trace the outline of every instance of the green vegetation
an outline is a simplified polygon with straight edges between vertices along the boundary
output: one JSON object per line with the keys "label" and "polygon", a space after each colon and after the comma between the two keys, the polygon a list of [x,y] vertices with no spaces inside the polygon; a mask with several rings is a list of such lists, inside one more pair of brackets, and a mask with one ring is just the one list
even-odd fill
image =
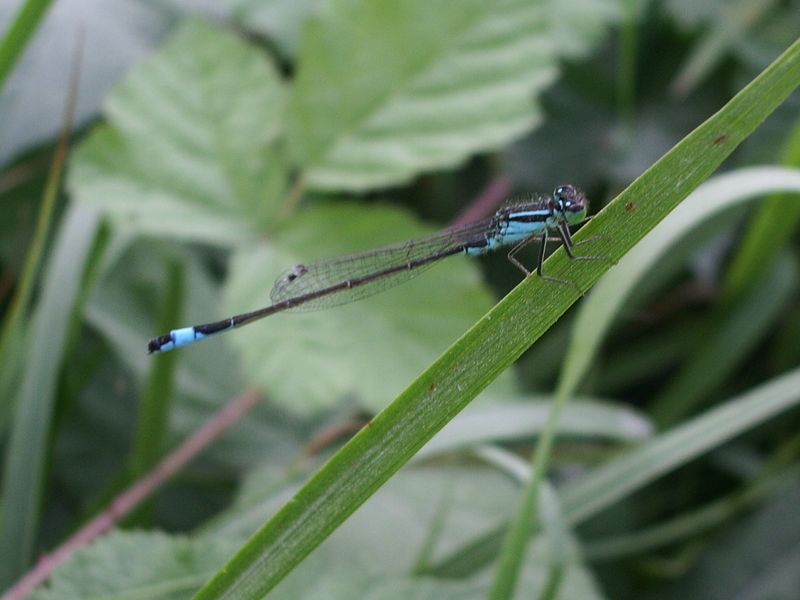
{"label": "green vegetation", "polygon": [[[171,23],[168,31],[114,83],[96,73],[103,19],[88,23],[75,85],[90,81],[97,118],[74,130],[60,199],[55,196],[63,166],[49,158],[62,119],[34,143],[0,120],[10,144],[0,176],[4,318],[0,342],[0,430],[5,437],[0,538],[0,585],[8,589],[35,567],[37,555],[54,553],[12,591],[9,598],[38,583],[32,597],[268,598],[793,598],[798,587],[800,343],[797,237],[800,191],[800,40],[797,2],[701,3],[674,0],[655,6],[613,0],[408,2],[236,0],[222,22],[142,10],[140,23]],[[503,255],[449,259],[406,284],[357,303],[324,311],[280,315],[184,349],[148,357],[146,340],[170,328],[215,320],[266,305],[274,278],[292,265],[399,241],[445,226],[466,208],[490,215],[507,191],[542,194],[567,181],[585,190],[597,215],[574,234],[581,253],[609,259],[573,262],[558,248],[544,269],[576,287],[521,276]],[[33,114],[11,99],[40,79],[34,21],[12,29],[11,73],[0,96],[24,120]],[[56,11],[41,27],[60,27]]]}

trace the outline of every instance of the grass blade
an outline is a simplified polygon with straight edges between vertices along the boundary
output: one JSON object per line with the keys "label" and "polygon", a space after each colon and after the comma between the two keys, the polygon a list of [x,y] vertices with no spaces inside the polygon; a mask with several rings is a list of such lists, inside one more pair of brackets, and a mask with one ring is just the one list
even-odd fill
{"label": "grass blade", "polygon": [[751,287],[717,314],[709,323],[695,348],[689,355],[684,366],[651,402],[653,420],[663,428],[681,421],[685,416],[693,413],[700,402],[707,400],[730,375],[765,337],[795,296],[798,280],[798,264],[789,254],[771,265],[766,272],[755,278]]}
{"label": "grass blade", "polygon": [[[753,280],[764,264],[771,262],[780,250],[787,242],[800,224],[800,202],[786,194],[778,194],[767,199],[752,220],[746,233],[727,271],[724,291],[728,298],[735,296]],[[800,121],[798,121],[790,133],[780,161],[788,167],[800,167]]]}
{"label": "grass blade", "polygon": [[688,462],[723,443],[779,414],[797,406],[800,401],[800,369],[796,369],[721,405],[647,443],[635,451],[602,467],[563,490],[561,496],[567,521],[573,525],[595,515],[660,476]]}
{"label": "grass blade", "polygon": [[42,292],[42,299],[34,314],[26,353],[25,370],[17,397],[16,413],[7,450],[3,483],[3,518],[0,533],[0,554],[6,558],[0,562],[0,587],[5,587],[21,574],[33,556],[47,460],[46,452],[54,408],[56,386],[63,359],[62,352],[66,343],[75,301],[79,294],[87,260],[99,222],[97,212],[90,209],[74,207],[66,215],[54,245]]}
{"label": "grass blade", "polygon": [[27,0],[22,7],[0,43],[0,89],[1,89],[27,43],[36,31],[38,25],[51,5],[52,0]]}
{"label": "grass blade", "polygon": [[[666,474],[692,461],[743,433],[759,426],[769,419],[800,405],[800,369],[796,369],[725,403],[655,438],[649,442],[564,487],[559,493],[564,518],[568,525],[573,527],[584,522]],[[486,565],[496,554],[503,540],[504,527],[500,527],[475,539],[431,568],[427,573],[441,577],[463,577]]]}
{"label": "grass blade", "polygon": [[[174,396],[175,374],[179,356],[172,356],[168,353],[154,360],[142,394],[133,447],[129,460],[129,480],[134,481],[142,477],[157,464],[165,452]],[[167,329],[170,323],[177,323],[184,297],[184,270],[180,264],[171,260],[167,264],[168,278],[168,285],[158,321],[158,330]],[[146,525],[151,522],[155,507],[155,503],[151,501],[137,509],[136,513],[127,520],[128,524]]]}

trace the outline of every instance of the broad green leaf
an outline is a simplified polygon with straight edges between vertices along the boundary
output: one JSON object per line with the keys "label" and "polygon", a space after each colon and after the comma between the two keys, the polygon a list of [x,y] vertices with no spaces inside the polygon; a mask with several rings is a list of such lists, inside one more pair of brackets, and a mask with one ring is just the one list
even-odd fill
{"label": "broad green leaf", "polygon": [[[530,276],[480,320],[335,455],[265,524],[197,594],[197,599],[223,598],[259,598],[267,593],[382,485],[448,422],[528,348],[581,296],[579,290],[589,289],[610,266],[606,261],[571,261],[559,250],[544,264],[548,272],[570,278],[578,289]],[[593,240],[592,251],[617,261],[717,168],[800,83],[800,41],[796,42],[730,101],[671,150],[576,234],[576,242],[599,234],[605,237]]]}
{"label": "broad green leaf", "polygon": [[[474,152],[497,148],[531,128],[539,119],[533,96],[553,79],[558,55],[568,51],[574,32],[554,43],[565,14],[573,14],[574,7],[540,0],[500,0],[489,3],[479,0],[461,0],[456,11],[447,0],[410,0],[392,3],[357,0],[330,0],[322,4],[304,31],[290,109],[289,141],[292,153],[312,188],[357,190],[400,183],[423,171],[456,165]],[[584,48],[585,22],[580,29],[576,49]],[[593,29],[602,28],[602,21],[596,21]]]}
{"label": "broad green leaf", "polygon": [[61,568],[56,571],[48,584],[31,595],[31,600],[73,600],[77,598],[139,598],[151,600],[185,600],[191,594],[209,573],[214,570],[232,548],[236,540],[203,538],[195,540],[169,536],[161,533],[114,532],[75,553]]}
{"label": "broad green leaf", "polygon": [[[363,566],[355,566],[346,558],[347,552],[336,554],[323,551],[310,559],[307,572],[304,565],[304,577],[297,576],[286,580],[267,597],[271,600],[351,600],[355,598],[367,600],[482,600],[486,598],[487,584],[483,576],[467,578],[461,581],[423,577],[414,578],[407,575],[384,575],[368,574]],[[579,562],[570,562],[567,567],[558,598],[562,600],[599,600],[603,597],[587,570]],[[529,558],[529,566],[523,574],[523,590],[512,600],[523,600],[531,597],[531,592],[538,592],[544,589],[547,572],[542,560],[539,547]]]}
{"label": "broad green leaf", "polygon": [[[475,261],[459,255],[443,261],[408,283],[359,302],[322,311],[279,314],[229,334],[229,342],[240,349],[247,379],[261,388],[271,400],[299,412],[311,412],[349,398],[377,412],[452,341],[491,306],[492,299],[481,284]],[[271,285],[279,275],[294,265],[412,238],[424,232],[402,213],[394,209],[339,202],[304,211],[269,239],[270,243],[239,252],[232,261],[226,293],[226,313],[235,314],[268,305]],[[317,256],[308,256],[311,248]]]}
{"label": "broad green leaf", "polygon": [[69,186],[77,199],[101,208],[116,225],[141,233],[233,245],[258,236],[282,198],[285,180],[284,163],[276,143],[281,134],[284,94],[281,79],[262,53],[231,34],[198,22],[182,26],[168,44],[138,67],[109,96],[105,111],[109,124],[97,127],[74,155]]}
{"label": "broad green leaf", "polygon": [[[510,478],[496,470],[473,464],[468,467],[438,466],[417,466],[403,470],[359,509],[350,521],[330,537],[322,546],[328,555],[345,554],[352,560],[351,564],[373,568],[374,573],[405,575],[413,568],[420,550],[430,532],[430,527],[442,510],[448,515],[439,529],[434,549],[434,557],[457,547],[472,535],[490,529],[500,520],[514,498],[516,484]],[[204,528],[203,533],[212,536],[236,536],[245,535],[276,511],[295,490],[298,483],[287,476],[286,469],[269,467],[250,474],[236,503],[209,527]],[[375,537],[376,530],[382,530],[382,535]],[[390,545],[385,544],[387,539],[393,540]]]}
{"label": "broad green leaf", "polygon": [[[128,533],[116,532],[77,553],[59,570],[45,588],[37,590],[30,596],[31,600],[73,600],[77,598],[140,598],[150,600],[182,600],[188,598],[207,572],[219,562],[230,547],[230,542],[205,538],[190,540],[158,533]],[[479,580],[458,581],[417,578],[401,574],[381,574],[375,572],[376,562],[369,568],[340,551],[336,553],[323,551],[305,564],[302,575],[288,579],[268,597],[278,600],[351,600],[355,598],[367,600],[480,600],[486,596],[486,583]],[[592,579],[576,564],[571,564],[560,598],[567,600],[591,600],[600,598]],[[526,571],[524,578],[527,589],[542,589],[544,570],[540,567]],[[391,544],[382,543],[391,550]]]}
{"label": "broad green leaf", "polygon": [[[514,483],[502,474],[484,467],[409,468],[362,507],[349,523],[327,541],[317,554],[275,589],[271,597],[278,599],[425,598],[486,597],[486,577],[480,576],[461,582],[412,577],[407,574],[437,512],[446,511],[446,519],[435,544],[436,553],[447,552],[474,533],[487,530],[501,518],[514,496]],[[261,489],[261,506],[253,506],[253,497],[259,493],[249,484],[247,510],[234,506],[226,520],[192,539],[155,533],[114,532],[79,551],[56,571],[49,584],[32,595],[33,600],[56,600],[79,597],[114,597],[160,599],[186,598],[199,586],[209,569],[215,568],[260,515],[271,508],[274,490],[269,483]],[[564,539],[564,599],[585,600],[598,597],[591,577],[576,557],[574,539]],[[524,578],[529,589],[543,588],[548,558],[537,548],[527,562]]]}

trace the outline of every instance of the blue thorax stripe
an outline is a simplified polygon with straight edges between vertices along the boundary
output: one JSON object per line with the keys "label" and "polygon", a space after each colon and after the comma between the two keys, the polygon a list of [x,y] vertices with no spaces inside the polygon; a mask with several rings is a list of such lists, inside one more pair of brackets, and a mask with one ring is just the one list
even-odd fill
{"label": "blue thorax stripe", "polygon": [[509,213],[508,218],[509,221],[516,221],[528,223],[533,223],[546,221],[551,215],[551,211],[547,209],[539,209],[533,210],[521,211]]}

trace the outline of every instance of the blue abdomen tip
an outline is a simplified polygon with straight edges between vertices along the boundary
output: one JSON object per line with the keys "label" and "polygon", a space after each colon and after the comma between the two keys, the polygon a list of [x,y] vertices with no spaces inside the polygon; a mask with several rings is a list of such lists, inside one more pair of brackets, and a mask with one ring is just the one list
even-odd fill
{"label": "blue abdomen tip", "polygon": [[187,327],[179,329],[173,330],[169,333],[174,343],[174,347],[181,347],[207,337],[205,335],[199,332],[193,327]]}

